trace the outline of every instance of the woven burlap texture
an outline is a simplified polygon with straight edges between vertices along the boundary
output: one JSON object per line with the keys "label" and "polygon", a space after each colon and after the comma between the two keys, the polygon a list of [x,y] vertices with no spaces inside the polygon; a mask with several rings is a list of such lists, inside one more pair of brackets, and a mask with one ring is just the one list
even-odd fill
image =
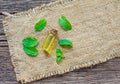
{"label": "woven burlap texture", "polygon": [[[22,82],[23,83],[29,82],[32,81],[37,80],[55,75],[64,73],[85,67],[89,67],[89,66],[104,62],[115,57],[119,57],[120,47],[120,0],[59,0],[46,5],[45,5],[31,9],[27,11],[15,14],[13,15],[16,17],[6,17],[3,23],[4,25],[4,30],[6,34],[9,45],[9,48],[12,61],[13,65],[14,65],[17,78],[17,80]],[[46,54],[41,50],[41,46],[45,37],[50,30],[53,28],[58,30],[58,38],[61,39],[65,38],[71,40],[74,44],[73,48],[67,49],[61,47],[57,44],[57,40],[55,46],[50,56],[46,56]],[[39,46],[38,44],[37,48],[39,51],[39,55],[36,57],[31,57],[25,54],[23,50],[22,41],[26,36],[35,36],[39,41]],[[58,23],[58,18],[62,15],[63,15],[67,17],[72,24],[74,28],[70,31],[65,31],[60,27]],[[40,20],[43,17],[47,19],[47,24],[46,28],[39,32],[34,31],[34,26],[36,22]],[[61,48],[64,54],[65,58],[58,65],[56,62],[55,50],[58,46],[59,47]]]}

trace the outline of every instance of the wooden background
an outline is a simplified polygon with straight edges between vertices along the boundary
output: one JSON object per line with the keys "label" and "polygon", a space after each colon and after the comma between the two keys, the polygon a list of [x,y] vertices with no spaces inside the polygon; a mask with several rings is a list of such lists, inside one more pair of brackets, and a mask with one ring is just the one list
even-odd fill
{"label": "wooden background", "polygon": [[[29,84],[120,84],[120,58],[116,58],[116,59],[111,60],[105,63],[101,64],[88,68],[86,68],[78,70],[62,75],[56,76],[49,78],[38,81],[36,81]],[[5,11],[10,13],[13,14],[17,12],[24,11],[34,7],[39,6],[42,4],[45,4],[56,0],[0,0],[0,84],[18,84],[16,80],[15,72],[14,71],[10,58],[8,44],[3,30],[2,21],[4,18],[5,17],[1,12]]]}

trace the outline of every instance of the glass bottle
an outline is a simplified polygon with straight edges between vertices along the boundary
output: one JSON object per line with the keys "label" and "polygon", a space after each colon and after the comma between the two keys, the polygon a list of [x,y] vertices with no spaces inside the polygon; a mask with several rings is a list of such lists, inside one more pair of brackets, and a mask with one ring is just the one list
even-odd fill
{"label": "glass bottle", "polygon": [[49,31],[51,32],[49,32],[44,40],[42,47],[42,50],[46,52],[48,54],[50,54],[52,50],[55,43],[55,41],[57,37],[57,30],[53,29],[51,30]]}

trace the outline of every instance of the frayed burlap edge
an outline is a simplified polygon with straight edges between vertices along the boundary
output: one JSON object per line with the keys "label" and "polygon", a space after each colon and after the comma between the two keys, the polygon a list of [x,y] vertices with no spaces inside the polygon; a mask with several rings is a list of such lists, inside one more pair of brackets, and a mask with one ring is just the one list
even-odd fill
{"label": "frayed burlap edge", "polygon": [[[49,74],[40,75],[36,77],[30,78],[28,78],[30,79],[26,81],[25,79],[19,80],[21,79],[17,79],[17,81],[21,82],[22,84],[33,81],[38,80],[44,78],[45,78],[58,74],[63,74],[67,72],[74,71],[72,70],[83,68],[88,67],[101,63],[105,62],[110,59],[117,57],[119,57],[120,55],[119,51],[118,53],[117,51],[116,53],[105,57],[100,59],[95,60],[91,60],[88,62],[84,62],[81,64],[73,66],[68,65],[70,66],[68,66],[69,68],[63,71],[59,71],[53,72]],[[13,17],[8,16],[8,18],[7,16],[3,22],[4,31],[7,38],[8,36],[7,30],[9,25],[8,25],[7,21],[8,21],[12,18],[16,18],[24,15],[27,16],[31,15],[33,13],[39,13],[46,9],[47,8],[53,7],[57,7],[58,5],[69,4],[71,2],[76,1],[78,0],[57,0],[59,1],[52,2],[48,4],[43,4],[42,6],[34,8],[35,9],[31,9],[27,11],[14,14]],[[19,76],[19,71],[16,60],[13,54],[14,54],[14,51],[12,51],[13,46],[10,46],[9,44],[10,53],[10,55],[13,57],[11,58],[14,68],[15,66],[15,70],[16,76]],[[8,40],[8,45],[10,42],[12,40]],[[117,50],[120,51],[120,49]]]}

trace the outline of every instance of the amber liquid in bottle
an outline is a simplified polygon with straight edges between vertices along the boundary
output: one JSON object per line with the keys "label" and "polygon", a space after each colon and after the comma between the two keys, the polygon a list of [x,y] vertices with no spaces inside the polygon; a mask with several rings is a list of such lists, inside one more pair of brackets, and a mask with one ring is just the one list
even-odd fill
{"label": "amber liquid in bottle", "polygon": [[44,40],[42,47],[42,50],[46,52],[48,54],[50,54],[54,46],[56,38],[57,38],[57,30],[53,29],[51,30],[49,31],[51,32],[49,32]]}

